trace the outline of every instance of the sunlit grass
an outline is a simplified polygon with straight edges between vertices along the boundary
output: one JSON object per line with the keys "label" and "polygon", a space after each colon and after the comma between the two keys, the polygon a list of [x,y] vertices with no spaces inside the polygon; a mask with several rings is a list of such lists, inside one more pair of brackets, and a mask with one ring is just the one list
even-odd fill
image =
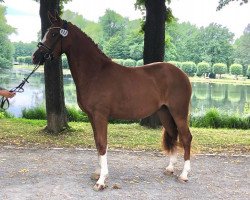
{"label": "sunlit grass", "polygon": [[[42,120],[9,119],[0,119],[0,145],[32,146],[47,147],[64,147],[95,148],[92,129],[90,123],[84,122],[73,122],[69,123],[70,129],[57,136],[48,134],[43,131],[46,125],[46,121]],[[250,135],[249,130],[225,129],[216,129],[190,128],[193,135],[193,153],[207,153],[224,152],[233,153],[250,152]],[[109,148],[114,149],[146,150],[161,151],[161,129],[148,129],[137,124],[110,124],[108,130],[109,130],[108,137]]]}

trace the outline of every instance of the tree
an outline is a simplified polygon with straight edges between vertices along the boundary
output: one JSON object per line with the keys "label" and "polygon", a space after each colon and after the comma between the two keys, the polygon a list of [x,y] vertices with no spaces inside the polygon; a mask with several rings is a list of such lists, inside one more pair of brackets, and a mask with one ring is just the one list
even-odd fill
{"label": "tree", "polygon": [[21,42],[15,42],[13,43],[15,52],[14,54],[14,58],[16,61],[17,57],[30,56],[31,56],[34,51],[35,51],[37,44],[37,42],[25,43],[24,43],[20,41]]}
{"label": "tree", "polygon": [[234,53],[234,61],[243,65],[243,70],[245,75],[247,68],[247,67],[250,63],[250,24],[248,24],[248,25],[245,29],[243,34],[240,38],[235,41],[234,45],[233,45],[235,50]]}
{"label": "tree", "polygon": [[13,54],[13,47],[8,37],[11,33],[13,33],[15,29],[7,24],[7,21],[5,17],[6,13],[6,9],[4,6],[0,5],[0,68],[4,69],[8,68],[12,66]]}
{"label": "tree", "polygon": [[209,62],[213,64],[218,62],[225,63],[229,65],[232,61],[231,60],[233,50],[232,47],[231,42],[232,44],[234,34],[230,32],[229,32],[228,28],[224,27],[221,25],[215,23],[211,23],[209,26],[201,28],[197,37],[197,48],[198,46],[197,52],[201,60],[199,61],[204,61]]}
{"label": "tree", "polygon": [[[231,2],[235,0],[219,0],[219,3],[217,7],[217,10],[220,10],[225,6]],[[240,1],[240,5],[242,5],[248,3],[248,0],[238,0],[236,1]]]}
{"label": "tree", "polygon": [[123,35],[125,31],[128,22],[128,18],[124,18],[119,14],[112,10],[108,9],[107,9],[102,17],[99,18],[99,22],[103,30],[103,39],[106,40],[110,39],[112,37],[118,34]]}
{"label": "tree", "polygon": [[200,58],[199,54],[197,52],[197,36],[199,32],[199,29],[194,25],[188,22],[180,23],[175,19],[176,20],[172,20],[172,22],[167,24],[166,33],[165,33],[168,40],[166,42],[166,50],[165,57],[167,61],[172,60],[174,60],[184,62],[190,60],[197,63],[201,61]]}
{"label": "tree", "polygon": [[[54,133],[58,133],[65,129],[65,127],[68,127],[67,121],[65,104],[63,86],[63,79],[61,63],[61,59],[53,59],[55,60],[46,62],[44,66],[45,84],[46,107],[47,115],[47,124],[46,131]],[[48,10],[52,13],[56,11],[60,12],[59,6],[60,0],[40,0],[40,7],[41,27],[42,37],[44,36],[47,30],[51,26],[48,18]]]}
{"label": "tree", "polygon": [[111,37],[104,45],[103,49],[104,51],[109,57],[119,59],[125,59],[129,57],[129,48],[125,43],[123,37],[119,35],[114,35],[116,36]]}
{"label": "tree", "polygon": [[[168,14],[167,9],[165,4],[165,0],[138,0],[136,5],[144,5],[146,10],[146,18],[143,30],[144,30],[144,47],[143,56],[144,64],[148,64],[149,63],[162,61],[164,60],[165,46],[165,23],[168,18],[167,15]],[[141,125],[148,126],[153,128],[159,126],[160,122],[158,117],[155,113],[151,116],[141,120]]]}

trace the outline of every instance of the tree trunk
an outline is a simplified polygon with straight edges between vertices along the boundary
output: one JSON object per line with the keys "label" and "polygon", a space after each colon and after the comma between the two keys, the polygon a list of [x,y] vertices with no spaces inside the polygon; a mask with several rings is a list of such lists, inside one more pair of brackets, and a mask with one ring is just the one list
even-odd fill
{"label": "tree trunk", "polygon": [[[148,64],[154,62],[161,62],[164,60],[165,46],[165,28],[166,14],[166,9],[165,0],[145,0],[146,14],[146,20],[144,28],[144,50],[143,54],[144,64]],[[155,128],[159,126],[161,124],[159,119],[157,115],[155,114],[141,120],[140,124],[144,126],[149,126],[147,127]]]}
{"label": "tree trunk", "polygon": [[[50,61],[46,61],[44,66],[45,86],[46,106],[47,120],[47,124],[46,131],[53,133],[58,133],[68,127],[67,120],[66,110],[64,97],[63,82],[63,74],[61,64],[61,58]],[[56,10],[59,14],[59,4],[60,0],[40,0],[40,7],[41,27],[42,39],[45,34],[47,30],[51,25],[48,18],[48,10],[53,14]]]}

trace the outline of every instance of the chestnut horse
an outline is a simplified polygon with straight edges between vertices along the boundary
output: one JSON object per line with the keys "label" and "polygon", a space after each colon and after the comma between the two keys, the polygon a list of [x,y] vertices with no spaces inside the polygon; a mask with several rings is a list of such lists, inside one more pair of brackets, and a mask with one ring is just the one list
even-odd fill
{"label": "chestnut horse", "polygon": [[94,187],[95,190],[101,190],[105,188],[105,180],[108,176],[107,153],[107,127],[109,118],[124,119],[139,119],[147,117],[156,112],[161,120],[163,127],[163,148],[170,153],[170,160],[169,164],[166,168],[166,172],[174,173],[173,172],[177,156],[177,143],[178,135],[184,148],[184,167],[179,179],[185,181],[189,180],[187,176],[190,169],[190,152],[192,136],[188,126],[188,116],[191,93],[191,86],[188,77],[179,69],[171,64],[159,62],[133,68],[125,67],[115,63],[103,53],[89,37],[74,25],[61,19],[56,13],[53,17],[50,13],[49,17],[52,24],[46,33],[42,41],[38,44],[38,48],[33,55],[33,64],[42,63],[55,57],[59,57],[62,53],[66,53],[72,76],[76,85],[77,99],[80,108],[87,113],[93,129],[95,142],[98,153],[100,167],[94,172],[98,175],[98,179]]}

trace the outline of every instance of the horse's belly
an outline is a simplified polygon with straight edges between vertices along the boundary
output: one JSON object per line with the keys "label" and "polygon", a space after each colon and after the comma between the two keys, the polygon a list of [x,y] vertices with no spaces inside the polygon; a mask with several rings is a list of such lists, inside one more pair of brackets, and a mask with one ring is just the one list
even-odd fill
{"label": "horse's belly", "polygon": [[161,106],[159,102],[154,99],[143,99],[140,101],[133,100],[132,102],[129,101],[125,103],[117,105],[113,105],[113,109],[111,111],[110,115],[112,118],[119,119],[140,119],[149,116],[157,111],[160,107]]}

